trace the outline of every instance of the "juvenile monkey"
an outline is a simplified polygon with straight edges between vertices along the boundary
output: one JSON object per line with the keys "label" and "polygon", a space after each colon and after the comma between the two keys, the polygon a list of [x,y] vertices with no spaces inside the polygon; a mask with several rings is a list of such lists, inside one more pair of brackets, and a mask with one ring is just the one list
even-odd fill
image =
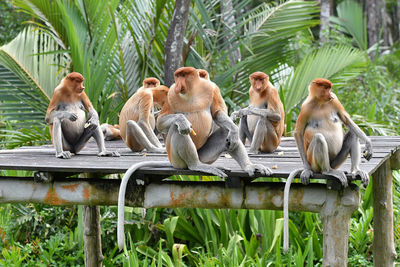
{"label": "juvenile monkey", "polygon": [[155,78],[148,78],[143,81],[143,87],[139,88],[135,94],[126,102],[120,113],[119,121],[120,131],[120,135],[128,147],[133,151],[142,151],[145,147],[148,152],[166,152],[154,132],[155,123],[154,110],[154,104],[157,104],[161,108],[167,100],[168,87],[159,85],[159,81]]}
{"label": "juvenile monkey", "polygon": [[233,120],[240,116],[239,133],[239,138],[245,145],[246,137],[251,143],[249,152],[256,154],[260,151],[269,153],[275,151],[279,144],[284,130],[284,109],[277,90],[269,81],[268,75],[262,72],[254,72],[249,77],[251,86],[249,90],[249,95],[250,103],[249,107],[237,111],[232,114]]}
{"label": "juvenile monkey", "polygon": [[[61,158],[71,158],[71,153],[76,153],[81,150],[92,136],[93,136],[98,146],[99,151],[98,156],[119,156],[118,152],[108,152],[105,147],[103,134],[100,129],[98,115],[84,91],[84,85],[83,87],[84,78],[80,73],[72,72],[65,77],[55,89],[47,111],[45,120],[50,126],[50,132],[56,151],[56,157]],[[85,111],[88,111],[88,119],[86,119]]]}
{"label": "juvenile monkey", "polygon": [[[124,244],[124,215],[123,211],[126,187],[129,177],[138,169],[142,167],[163,167],[170,166],[204,172],[217,176],[223,177],[227,176],[223,171],[210,165],[226,150],[251,177],[257,171],[266,176],[270,176],[273,172],[265,166],[251,163],[244,147],[238,137],[238,128],[227,115],[225,103],[217,86],[206,79],[200,78],[197,70],[191,67],[183,67],[176,70],[174,76],[175,82],[168,92],[168,100],[164,104],[157,122],[157,127],[160,132],[167,133],[167,137],[165,141],[169,162],[141,162],[130,167],[122,179],[119,193],[118,212],[118,245],[121,250]],[[220,127],[212,133],[212,125],[213,121]]]}
{"label": "juvenile monkey", "polygon": [[[343,171],[336,170],[346,159],[349,154],[351,158],[351,173],[353,177],[360,176],[363,184],[366,188],[369,182],[369,174],[359,168],[361,159],[359,138],[366,143],[363,155],[365,159],[370,160],[372,156],[372,145],[370,140],[365,134],[353,121],[340,102],[337,97],[332,91],[332,84],[329,80],[318,78],[311,82],[309,86],[309,95],[302,105],[296,124],[295,138],[300,155],[304,165],[304,169],[296,170],[290,174],[285,186],[284,203],[285,220],[284,245],[285,252],[288,248],[288,203],[290,183],[295,176],[300,173],[301,182],[307,185],[314,172],[318,172],[335,177],[341,182],[344,187],[348,185],[347,177]],[[344,135],[342,123],[348,128],[348,132]]]}

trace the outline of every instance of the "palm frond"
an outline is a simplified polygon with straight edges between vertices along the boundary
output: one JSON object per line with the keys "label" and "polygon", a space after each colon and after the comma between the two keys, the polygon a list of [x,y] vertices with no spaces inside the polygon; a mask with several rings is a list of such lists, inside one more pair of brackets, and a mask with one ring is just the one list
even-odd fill
{"label": "palm frond", "polygon": [[313,79],[321,77],[331,80],[335,86],[339,86],[357,75],[363,70],[365,65],[364,54],[362,51],[346,46],[325,46],[317,51],[306,56],[294,70],[285,83],[281,87],[284,93],[285,103],[285,108],[286,112],[290,112],[307,94],[308,85]]}
{"label": "palm frond", "polygon": [[367,41],[367,29],[366,16],[363,15],[363,11],[361,5],[357,2],[353,0],[346,0],[337,5],[337,9],[338,17],[331,17],[331,21],[335,24],[339,26],[339,29],[343,32],[350,35],[355,41],[358,47],[363,50],[367,50],[368,46]]}

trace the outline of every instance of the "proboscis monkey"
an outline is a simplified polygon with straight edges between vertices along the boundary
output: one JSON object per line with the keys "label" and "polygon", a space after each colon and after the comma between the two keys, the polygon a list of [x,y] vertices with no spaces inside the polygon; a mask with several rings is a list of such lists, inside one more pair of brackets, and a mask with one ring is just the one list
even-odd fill
{"label": "proboscis monkey", "polygon": [[[264,176],[270,176],[273,172],[265,166],[251,163],[244,146],[238,138],[238,128],[227,115],[225,103],[218,88],[208,80],[200,78],[196,69],[191,67],[183,67],[175,71],[175,82],[168,92],[168,101],[164,103],[157,121],[158,130],[168,135],[165,141],[169,162],[145,162],[133,165],[126,173],[122,180],[119,193],[118,214],[118,245],[121,250],[124,244],[124,232],[123,228],[124,216],[123,211],[126,185],[130,176],[140,167],[160,167],[171,166],[178,168],[199,171],[222,177],[227,176],[223,171],[210,165],[226,150],[251,177],[257,171]],[[212,125],[213,121],[220,127],[212,133]]]}
{"label": "proboscis monkey", "polygon": [[251,86],[249,90],[249,95],[250,103],[249,107],[240,110],[232,113],[232,118],[240,117],[239,132],[239,138],[245,145],[246,137],[251,143],[249,152],[256,154],[260,151],[270,153],[275,151],[279,144],[284,130],[284,109],[277,90],[269,81],[268,75],[262,72],[254,72],[249,77]]}
{"label": "proboscis monkey", "polygon": [[[335,177],[340,181],[343,186],[348,186],[347,177],[343,171],[336,170],[346,159],[349,154],[351,158],[351,173],[353,177],[360,176],[363,185],[366,187],[369,182],[369,174],[359,168],[361,159],[359,138],[366,143],[363,155],[365,159],[370,160],[372,156],[372,145],[370,140],[365,134],[354,122],[346,111],[337,97],[332,91],[332,83],[326,79],[318,78],[313,80],[309,86],[309,95],[302,105],[301,110],[296,123],[296,128],[295,137],[298,149],[304,165],[304,169],[296,170],[292,173],[286,183],[284,197],[285,228],[284,249],[288,251],[288,208],[289,188],[293,179],[299,172],[302,184],[308,184],[314,172],[318,172]],[[348,132],[344,135],[342,123],[348,128]]]}
{"label": "proboscis monkey", "polygon": [[[122,138],[120,132],[120,126],[116,124],[114,125],[110,125],[105,123],[101,125],[101,127],[105,140],[109,141],[112,140],[117,140]],[[143,80],[143,86],[139,88],[136,92],[146,88],[151,88],[156,87],[160,85],[160,81],[156,78],[152,77],[149,77]],[[149,118],[153,129],[154,129],[155,125],[154,115],[154,111],[153,108],[151,114]]]}
{"label": "proboscis monkey", "polygon": [[[238,162],[240,166],[252,176],[256,170],[266,175],[271,175],[271,170],[262,165],[252,164],[249,159],[243,145],[238,138],[238,128],[230,119],[226,113],[226,106],[218,87],[213,83],[205,79],[200,78],[198,72],[193,67],[184,67],[178,69],[175,73],[175,82],[171,87],[168,93],[168,102],[163,107],[159,118],[157,122],[157,128],[162,132],[167,133],[166,146],[169,159],[172,165],[177,168],[187,168],[207,172],[215,175],[225,177],[224,173],[208,164],[212,163],[225,151],[231,154],[234,159]],[[215,132],[211,132],[213,121],[220,127]]]}
{"label": "proboscis monkey", "polygon": [[[83,87],[84,78],[80,73],[72,72],[65,77],[55,89],[47,111],[45,120],[50,126],[50,132],[56,151],[56,157],[61,158],[71,158],[71,153],[76,153],[81,150],[92,136],[95,140],[98,146],[99,151],[98,156],[119,156],[118,152],[108,152],[105,147],[103,134],[99,126],[99,122],[98,115],[84,91],[84,85]],[[88,111],[88,119],[86,119],[85,111]]]}
{"label": "proboscis monkey", "polygon": [[168,87],[161,85],[154,87],[153,86],[160,83],[154,78],[148,78],[144,80],[143,85],[125,104],[120,113],[119,122],[121,137],[129,148],[133,151],[142,151],[145,147],[148,152],[165,152],[165,150],[160,142],[154,132],[155,123],[154,112],[154,104],[162,107],[167,100]]}

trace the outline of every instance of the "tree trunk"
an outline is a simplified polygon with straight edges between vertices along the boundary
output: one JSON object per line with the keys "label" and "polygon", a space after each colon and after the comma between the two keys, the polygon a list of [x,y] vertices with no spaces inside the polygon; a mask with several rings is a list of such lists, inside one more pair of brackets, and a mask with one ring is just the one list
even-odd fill
{"label": "tree trunk", "polygon": [[100,206],[83,206],[82,209],[83,216],[84,234],[84,241],[85,263],[85,267],[98,267],[102,266],[102,262],[104,258],[102,254],[101,239],[100,216]]}
{"label": "tree trunk", "polygon": [[169,87],[173,84],[174,80],[174,72],[181,66],[182,60],[182,50],[188,18],[190,5],[190,0],[176,0],[173,14],[170,27],[168,33],[164,48],[165,57],[164,74],[164,84]]}
{"label": "tree trunk", "polygon": [[[233,7],[232,0],[222,0],[221,3],[222,21],[223,19],[225,31],[231,33],[232,31],[236,26]],[[241,60],[241,56],[239,47],[237,47],[237,43],[234,39],[234,35],[232,34],[228,34],[226,38],[225,36],[225,41],[230,44],[228,45],[229,57],[230,65],[233,67],[237,62]]]}
{"label": "tree trunk", "polygon": [[326,41],[328,33],[329,33],[329,18],[332,14],[332,7],[333,5],[332,0],[320,0],[321,11],[320,12],[320,19],[321,21],[320,26],[320,30],[319,35],[320,43],[322,44]]}
{"label": "tree trunk", "polygon": [[[376,44],[379,40],[383,41],[382,45],[386,46],[392,44],[392,39],[389,26],[390,22],[390,19],[386,11],[385,0],[366,0],[367,25],[368,33],[368,46],[370,47]],[[370,56],[373,61],[376,55],[376,51],[371,51]]]}

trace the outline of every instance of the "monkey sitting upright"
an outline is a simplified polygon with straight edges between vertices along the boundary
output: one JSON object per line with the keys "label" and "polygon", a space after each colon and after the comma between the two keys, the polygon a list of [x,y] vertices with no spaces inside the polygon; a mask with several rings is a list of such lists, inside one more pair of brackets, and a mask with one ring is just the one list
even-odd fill
{"label": "monkey sitting upright", "polygon": [[[284,191],[284,251],[288,250],[289,233],[288,226],[288,206],[290,185],[295,176],[300,173],[301,182],[307,185],[314,172],[317,172],[337,178],[345,188],[349,185],[346,175],[343,171],[336,170],[346,159],[349,154],[351,158],[351,173],[353,177],[360,176],[363,185],[366,187],[369,182],[369,174],[359,168],[361,159],[359,138],[366,143],[363,155],[366,160],[370,160],[373,154],[371,141],[366,135],[354,122],[350,117],[337,97],[332,91],[332,84],[328,79],[318,78],[313,80],[309,86],[309,95],[302,105],[296,124],[295,138],[304,168],[293,171],[289,176],[286,183]],[[348,132],[344,135],[342,123],[348,128]]]}
{"label": "monkey sitting upright", "polygon": [[268,75],[262,72],[254,72],[249,77],[251,85],[249,92],[250,103],[249,107],[233,112],[231,116],[234,119],[240,116],[239,133],[239,138],[245,145],[246,137],[251,143],[249,152],[256,154],[260,151],[269,153],[275,151],[279,144],[284,130],[284,109],[277,90],[269,81]]}
{"label": "monkey sitting upright", "polygon": [[[89,139],[93,136],[98,146],[99,151],[98,156],[119,156],[118,152],[108,152],[105,147],[103,134],[99,126],[99,120],[98,115],[84,91],[85,87],[83,86],[84,78],[80,73],[72,72],[65,77],[55,89],[47,111],[45,120],[50,126],[50,132],[55,148],[57,158],[63,158],[67,159],[71,158],[71,153],[77,153],[85,146]],[[85,111],[88,111],[88,119],[86,119]]]}
{"label": "monkey sitting upright", "polygon": [[155,125],[154,106],[155,104],[162,107],[167,100],[168,87],[161,85],[158,79],[154,78],[146,78],[143,82],[143,86],[136,91],[124,105],[120,113],[119,124],[121,137],[129,148],[133,151],[142,151],[144,147],[149,152],[165,152],[165,150],[160,142],[154,132]]}

